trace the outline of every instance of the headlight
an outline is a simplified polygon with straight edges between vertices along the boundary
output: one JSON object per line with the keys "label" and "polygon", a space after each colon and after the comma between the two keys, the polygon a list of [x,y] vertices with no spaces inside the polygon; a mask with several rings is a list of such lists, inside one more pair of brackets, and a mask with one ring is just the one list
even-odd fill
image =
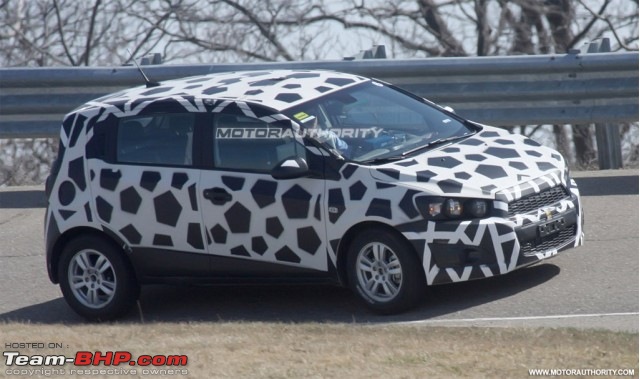
{"label": "headlight", "polygon": [[428,212],[429,216],[433,217],[437,217],[441,215],[442,211],[442,203],[440,202],[433,202],[428,204]]}
{"label": "headlight", "polygon": [[446,199],[444,203],[444,214],[450,218],[456,218],[460,217],[463,213],[463,206],[460,200],[456,199]]}
{"label": "headlight", "polygon": [[471,216],[478,218],[484,217],[487,213],[488,207],[487,201],[483,200],[475,199],[466,201],[466,209]]}
{"label": "headlight", "polygon": [[489,200],[477,199],[451,198],[433,197],[417,197],[416,201],[424,216],[429,219],[448,219],[481,218],[487,216],[490,210],[490,204]]}

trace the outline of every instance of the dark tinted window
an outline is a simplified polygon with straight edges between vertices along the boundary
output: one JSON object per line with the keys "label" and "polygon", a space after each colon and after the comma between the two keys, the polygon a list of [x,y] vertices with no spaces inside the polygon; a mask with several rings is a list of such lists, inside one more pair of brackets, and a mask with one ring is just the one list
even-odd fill
{"label": "dark tinted window", "polygon": [[187,166],[192,164],[192,152],[195,115],[187,113],[179,114],[161,114],[138,116],[121,119],[118,126],[117,151],[117,162]]}

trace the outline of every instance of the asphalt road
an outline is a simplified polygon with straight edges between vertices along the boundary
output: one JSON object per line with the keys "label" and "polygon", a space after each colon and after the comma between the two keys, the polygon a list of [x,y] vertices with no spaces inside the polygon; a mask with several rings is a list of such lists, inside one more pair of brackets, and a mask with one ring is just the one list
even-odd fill
{"label": "asphalt road", "polygon": [[[599,328],[638,332],[639,277],[638,169],[576,173],[585,206],[586,246],[564,252],[545,262],[504,276],[479,281],[433,287],[421,306],[415,310],[399,316],[376,316],[364,309],[347,289],[328,286],[247,286],[183,287],[152,286],[143,289],[139,309],[124,320],[132,322],[177,321],[225,321],[340,322],[370,324],[403,323],[449,326],[537,326],[589,328]],[[0,190],[0,321],[27,321],[33,323],[84,323],[64,302],[58,287],[49,282],[45,266],[43,235],[44,196],[42,187],[13,187]]]}

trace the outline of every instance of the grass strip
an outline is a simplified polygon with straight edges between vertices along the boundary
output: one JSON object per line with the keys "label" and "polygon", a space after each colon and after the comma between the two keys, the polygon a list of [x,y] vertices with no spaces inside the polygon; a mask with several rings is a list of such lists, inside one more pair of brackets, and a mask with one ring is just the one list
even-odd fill
{"label": "grass strip", "polygon": [[[504,328],[356,325],[352,324],[237,322],[195,322],[181,323],[50,325],[19,323],[0,323],[0,339],[5,351],[9,351],[6,344],[27,342],[44,343],[46,348],[12,349],[26,355],[43,354],[74,356],[77,351],[129,351],[134,355],[171,355],[184,354],[188,356],[188,375],[168,375],[172,377],[199,378],[347,378],[504,377],[514,378],[529,377],[529,369],[633,369],[638,376],[638,334],[632,333],[564,328]],[[13,377],[6,374],[5,360],[2,356],[0,377]],[[49,343],[61,343],[63,348],[48,348]],[[119,377],[148,377],[141,374]],[[68,363],[65,369],[75,368]],[[96,378],[109,376],[91,375]]]}

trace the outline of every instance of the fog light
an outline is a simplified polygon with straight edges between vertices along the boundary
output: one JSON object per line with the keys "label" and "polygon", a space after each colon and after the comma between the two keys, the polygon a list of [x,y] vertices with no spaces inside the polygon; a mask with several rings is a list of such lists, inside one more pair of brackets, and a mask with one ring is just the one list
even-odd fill
{"label": "fog light", "polygon": [[482,255],[482,253],[478,250],[468,250],[467,253],[467,259],[471,261],[476,261],[480,259]]}
{"label": "fog light", "polygon": [[488,206],[486,201],[482,200],[475,199],[467,202],[466,207],[467,212],[474,217],[478,218],[483,217],[487,214]]}
{"label": "fog light", "polygon": [[452,218],[458,217],[462,215],[463,211],[462,203],[458,200],[454,199],[447,199],[444,203],[444,213],[449,217],[454,217]]}

